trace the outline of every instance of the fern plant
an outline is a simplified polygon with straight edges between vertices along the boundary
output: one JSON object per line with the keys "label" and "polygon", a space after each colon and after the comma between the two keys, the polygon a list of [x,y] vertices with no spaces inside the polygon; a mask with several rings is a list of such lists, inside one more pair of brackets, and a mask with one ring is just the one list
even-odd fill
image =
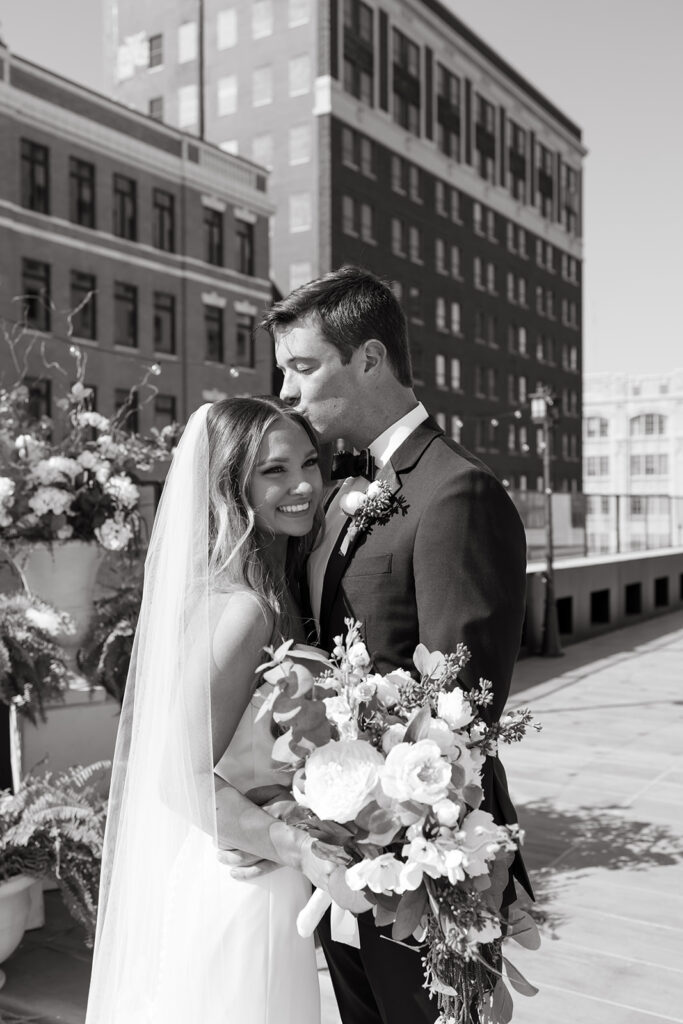
{"label": "fern plant", "polygon": [[56,881],[69,913],[85,928],[87,945],[92,945],[94,938],[107,799],[103,792],[111,762],[102,761],[88,766],[74,766],[60,772],[29,773],[16,794],[9,791],[0,791],[0,881],[22,874]]}
{"label": "fern plant", "polygon": [[31,593],[0,594],[0,701],[14,706],[35,725],[38,717],[45,719],[45,704],[62,697],[68,685],[69,673],[64,661],[64,652],[58,641],[59,636],[73,631],[73,622],[66,613],[59,612]]}
{"label": "fern plant", "polygon": [[95,613],[90,631],[78,653],[77,660],[80,669],[93,685],[99,685],[122,704],[132,651],[136,625],[142,596],[142,578],[134,578],[132,582],[120,584],[116,593],[111,597],[101,599],[95,602]]}

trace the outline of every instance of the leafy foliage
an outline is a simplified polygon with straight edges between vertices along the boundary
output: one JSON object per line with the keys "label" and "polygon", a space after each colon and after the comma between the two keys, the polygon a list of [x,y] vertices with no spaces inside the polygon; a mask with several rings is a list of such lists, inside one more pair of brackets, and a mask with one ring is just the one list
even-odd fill
{"label": "leafy foliage", "polygon": [[100,685],[121,704],[123,700],[142,594],[142,579],[138,576],[127,583],[123,583],[113,596],[96,601],[93,623],[77,657],[79,667],[93,685]]}
{"label": "leafy foliage", "polygon": [[57,882],[68,910],[86,931],[88,945],[92,945],[94,938],[106,808],[106,800],[102,789],[111,764],[103,761],[87,766],[74,766],[56,774],[49,772],[28,774],[17,794],[7,791],[0,792],[0,881],[23,873],[38,878],[48,878]]}
{"label": "leafy foliage", "polygon": [[56,637],[73,629],[69,616],[56,610],[32,594],[0,594],[0,700],[7,705],[13,705],[35,725],[39,715],[44,721],[46,703],[62,698],[67,685],[69,673],[63,659],[63,652]]}

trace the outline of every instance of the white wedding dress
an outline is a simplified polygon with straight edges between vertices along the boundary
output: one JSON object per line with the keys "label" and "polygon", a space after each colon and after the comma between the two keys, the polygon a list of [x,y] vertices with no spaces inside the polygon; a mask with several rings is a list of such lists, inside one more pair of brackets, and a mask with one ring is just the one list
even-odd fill
{"label": "white wedding dress", "polygon": [[[249,881],[232,879],[229,867],[220,862],[211,837],[196,828],[188,836],[175,867],[177,882],[175,897],[168,905],[163,931],[167,941],[149,1019],[157,1024],[169,1019],[206,1024],[320,1024],[320,999],[313,939],[298,936],[295,919],[311,895],[309,880],[291,868],[282,867]],[[260,785],[282,784],[282,775],[271,767],[272,738],[268,714],[256,722],[257,710],[270,685],[265,682],[252,698],[223,757],[215,768],[217,774],[243,792]],[[202,949],[201,977],[188,977],[184,965],[192,960],[192,950]]]}

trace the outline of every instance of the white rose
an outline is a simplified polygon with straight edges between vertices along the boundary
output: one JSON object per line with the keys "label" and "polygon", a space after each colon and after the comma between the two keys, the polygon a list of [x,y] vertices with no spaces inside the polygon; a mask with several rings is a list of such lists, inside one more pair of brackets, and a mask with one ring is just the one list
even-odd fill
{"label": "white rose", "polygon": [[402,863],[392,854],[386,853],[370,859],[365,859],[347,869],[345,873],[345,880],[350,889],[354,891],[359,891],[366,887],[377,893],[384,893],[400,891]]}
{"label": "white rose", "polygon": [[378,481],[371,481],[367,489],[366,494],[367,498],[372,499],[379,497],[382,493],[382,484]]}
{"label": "white rose", "polygon": [[443,758],[439,747],[433,740],[424,739],[414,743],[399,743],[389,751],[382,773],[382,788],[387,795],[399,800],[412,800],[430,805],[446,797],[451,777],[450,765]]}
{"label": "white rose", "polygon": [[372,678],[367,678],[358,683],[354,690],[354,694],[358,701],[365,702],[369,701],[376,692],[376,685]]}
{"label": "white rose", "polygon": [[99,459],[93,452],[86,450],[79,454],[77,458],[78,463],[86,470],[90,470],[99,464]]}
{"label": "white rose", "polygon": [[448,724],[441,718],[431,719],[429,725],[428,738],[435,741],[443,754],[449,754],[453,746],[453,734]]}
{"label": "white rose", "polygon": [[122,550],[127,547],[133,536],[133,532],[130,527],[123,523],[119,523],[112,519],[108,519],[99,527],[94,531],[98,540],[105,549],[115,551]]}
{"label": "white rose", "polygon": [[468,725],[474,719],[475,714],[468,699],[460,688],[456,688],[449,692],[439,692],[437,706],[437,712],[440,718],[444,719],[453,730],[459,730]]}
{"label": "white rose", "polygon": [[448,798],[444,798],[433,805],[433,811],[440,825],[450,828],[455,827],[458,823],[460,812],[460,806],[456,803]]}
{"label": "white rose", "polygon": [[314,750],[306,761],[305,776],[305,792],[295,795],[299,802],[311,809],[320,819],[329,819],[342,823],[353,820],[372,798],[383,762],[382,755],[367,742],[360,740],[341,740],[330,742]]}
{"label": "white rose", "polygon": [[383,734],[381,742],[383,751],[388,754],[392,748],[403,741],[407,727],[406,725],[399,723],[392,724]]}
{"label": "white rose", "polygon": [[347,699],[344,695],[323,698],[327,720],[338,726],[343,722],[348,721],[351,717],[352,711]]}
{"label": "white rose", "polygon": [[350,647],[347,653],[348,659],[353,668],[361,669],[369,667],[371,660],[364,642],[357,642]]}
{"label": "white rose", "polygon": [[348,516],[354,516],[366,501],[367,497],[365,493],[361,491],[350,491],[341,496],[339,504],[342,511]]}

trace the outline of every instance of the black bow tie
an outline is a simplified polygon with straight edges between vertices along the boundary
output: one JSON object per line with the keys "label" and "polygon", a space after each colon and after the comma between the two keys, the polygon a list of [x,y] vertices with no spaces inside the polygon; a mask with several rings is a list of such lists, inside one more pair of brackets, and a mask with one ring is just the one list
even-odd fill
{"label": "black bow tie", "polygon": [[374,480],[375,470],[375,461],[369,450],[366,449],[357,454],[347,450],[337,451],[332,458],[331,480],[344,479],[348,477],[365,477],[370,481]]}

